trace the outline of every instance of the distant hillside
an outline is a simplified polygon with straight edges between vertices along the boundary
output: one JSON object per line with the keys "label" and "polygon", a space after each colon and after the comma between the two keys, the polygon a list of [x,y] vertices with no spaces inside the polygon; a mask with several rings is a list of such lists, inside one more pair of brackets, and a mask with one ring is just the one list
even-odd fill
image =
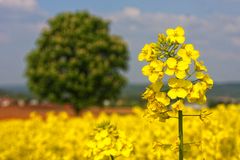
{"label": "distant hillside", "polygon": [[31,94],[26,85],[4,85],[0,86],[0,95],[4,95],[15,96],[21,95],[29,97],[31,96]]}
{"label": "distant hillside", "polygon": [[[211,90],[207,93],[209,98],[212,99],[220,97],[229,97],[233,98],[238,99],[240,100],[240,82],[238,83],[231,83],[219,84],[215,84],[212,90]],[[122,94],[123,97],[134,97],[136,98],[140,96],[143,91],[144,91],[147,86],[146,84],[129,84],[123,89]]]}
{"label": "distant hillside", "polygon": [[[211,100],[212,99],[220,97],[229,97],[234,98],[240,100],[240,82],[238,83],[233,83],[215,84],[213,88],[213,89],[208,92],[208,96]],[[122,92],[121,97],[125,99],[130,99],[139,100],[141,99],[141,95],[144,91],[147,86],[147,84],[129,84],[124,88]],[[27,88],[26,85],[8,85],[4,86],[0,86],[0,94],[7,94],[5,93],[11,94],[15,94],[13,95],[19,94],[29,96],[31,96],[30,92]]]}
{"label": "distant hillside", "polygon": [[235,98],[240,100],[240,83],[227,83],[223,84],[215,84],[212,90],[210,91],[209,91],[208,95],[210,98],[221,97],[228,97]]}

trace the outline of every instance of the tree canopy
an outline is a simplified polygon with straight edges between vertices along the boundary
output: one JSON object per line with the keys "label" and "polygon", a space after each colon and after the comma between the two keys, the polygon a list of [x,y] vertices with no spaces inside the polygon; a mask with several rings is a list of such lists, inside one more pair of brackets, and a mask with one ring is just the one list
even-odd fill
{"label": "tree canopy", "polygon": [[127,45],[120,36],[110,34],[109,25],[109,21],[104,20],[100,17],[94,16],[85,11],[83,12],[67,12],[61,13],[48,20],[48,26],[42,32],[38,38],[34,49],[28,53],[26,59],[27,63],[26,72],[26,76],[28,81],[28,85],[31,91],[40,98],[59,103],[70,103],[74,105],[77,110],[86,105],[102,103],[104,99],[115,99],[119,94],[122,87],[126,84],[126,80],[122,74],[122,72],[127,70],[129,55]]}

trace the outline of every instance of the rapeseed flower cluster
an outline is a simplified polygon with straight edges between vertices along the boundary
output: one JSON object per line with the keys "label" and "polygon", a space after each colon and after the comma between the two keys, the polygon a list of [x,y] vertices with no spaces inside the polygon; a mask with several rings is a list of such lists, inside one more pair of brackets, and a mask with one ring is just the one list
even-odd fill
{"label": "rapeseed flower cluster", "polygon": [[116,126],[113,125],[108,122],[103,122],[99,124],[98,124],[91,135],[90,134],[90,139],[87,143],[88,149],[86,150],[90,151],[86,154],[86,158],[87,157],[94,160],[104,160],[104,159],[108,160],[112,158],[120,157],[122,156],[129,157],[129,156],[133,149],[132,145],[123,132],[118,131]]}
{"label": "rapeseed flower cluster", "polygon": [[[170,117],[170,111],[174,111],[183,110],[185,102],[192,103],[197,103],[201,104],[205,103],[207,99],[206,94],[207,90],[212,88],[213,84],[213,80],[211,78],[207,73],[207,69],[203,62],[199,60],[200,55],[199,51],[195,49],[194,45],[189,43],[185,43],[185,30],[179,26],[173,30],[173,28],[167,29],[166,34],[159,34],[157,42],[153,42],[145,45],[139,54],[138,59],[140,61],[146,61],[148,64],[143,67],[142,70],[143,75],[147,76],[151,84],[146,90],[143,94],[143,99],[147,99],[147,110],[146,115],[155,119],[162,121],[164,121]],[[163,80],[167,80],[168,84],[164,86]]]}

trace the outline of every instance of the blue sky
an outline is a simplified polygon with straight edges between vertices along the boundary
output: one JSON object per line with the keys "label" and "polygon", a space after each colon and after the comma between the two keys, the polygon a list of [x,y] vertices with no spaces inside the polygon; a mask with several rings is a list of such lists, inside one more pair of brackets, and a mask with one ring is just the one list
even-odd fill
{"label": "blue sky", "polygon": [[50,0],[0,0],[0,76],[0,85],[9,84],[23,84],[27,80],[23,77],[25,65],[25,56],[34,46],[35,41],[44,26],[46,28],[46,20],[61,12],[66,11],[87,10],[93,14],[100,16],[111,21],[111,32],[122,36],[129,43],[130,55],[129,70],[126,75],[131,83],[143,83],[147,82],[147,78],[141,75],[141,68],[143,64],[137,61],[137,56],[143,45],[150,42],[155,41],[159,32],[164,32],[166,28],[182,25],[186,31],[187,41],[195,44],[197,49],[200,50],[202,57],[209,69],[210,74],[216,82],[240,81],[240,0],[183,0],[179,1],[173,0],[106,0],[77,0]]}

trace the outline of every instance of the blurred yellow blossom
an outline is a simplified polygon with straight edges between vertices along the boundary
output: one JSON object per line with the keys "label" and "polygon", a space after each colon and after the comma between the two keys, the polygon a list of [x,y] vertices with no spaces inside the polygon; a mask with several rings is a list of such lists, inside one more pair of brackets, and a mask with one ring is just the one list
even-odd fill
{"label": "blurred yellow blossom", "polygon": [[[8,120],[0,120],[0,127],[1,128],[0,137],[1,142],[0,149],[0,159],[3,160],[57,160],[92,160],[92,158],[83,156],[89,154],[89,146],[94,149],[96,145],[94,138],[96,134],[101,132],[100,137],[110,137],[109,134],[122,136],[116,143],[115,147],[107,150],[98,155],[97,159],[101,159],[105,155],[117,155],[117,151],[121,150],[121,156],[115,158],[118,160],[155,160],[159,159],[174,160],[178,158],[175,148],[177,149],[179,143],[177,140],[177,124],[176,119],[170,119],[166,111],[158,112],[158,117],[156,112],[151,112],[146,116],[155,116],[156,120],[163,122],[167,120],[167,124],[158,122],[154,123],[150,123],[142,116],[146,111],[140,106],[134,108],[133,114],[122,115],[120,114],[110,114],[112,115],[101,114],[98,116],[93,116],[91,112],[85,112],[82,116],[65,118],[55,114],[49,114],[44,121],[36,112],[32,118],[23,120],[16,119]],[[204,123],[198,118],[194,118],[184,117],[184,126],[185,142],[200,142],[200,147],[191,146],[185,149],[185,160],[211,160],[216,159],[216,154],[219,160],[238,160],[240,153],[240,128],[239,124],[240,118],[239,114],[240,108],[240,104],[233,104],[225,105],[221,104],[211,109],[207,107],[201,111],[188,107],[183,108],[185,113],[200,114],[203,119]],[[94,124],[104,121],[109,121],[117,126],[117,135],[114,128],[109,130],[100,126]],[[95,130],[98,126],[102,129]],[[50,115],[51,121],[47,120]],[[153,149],[153,144],[156,149]]]}
{"label": "blurred yellow blossom", "polygon": [[111,123],[107,121],[108,122],[103,122],[98,125],[94,130],[88,143],[88,151],[86,155],[86,157],[92,158],[95,160],[101,160],[108,159],[112,156],[113,157],[125,156],[128,157],[132,151],[133,149],[131,142],[127,141],[126,138],[125,134],[117,130],[116,126],[112,125]]}

